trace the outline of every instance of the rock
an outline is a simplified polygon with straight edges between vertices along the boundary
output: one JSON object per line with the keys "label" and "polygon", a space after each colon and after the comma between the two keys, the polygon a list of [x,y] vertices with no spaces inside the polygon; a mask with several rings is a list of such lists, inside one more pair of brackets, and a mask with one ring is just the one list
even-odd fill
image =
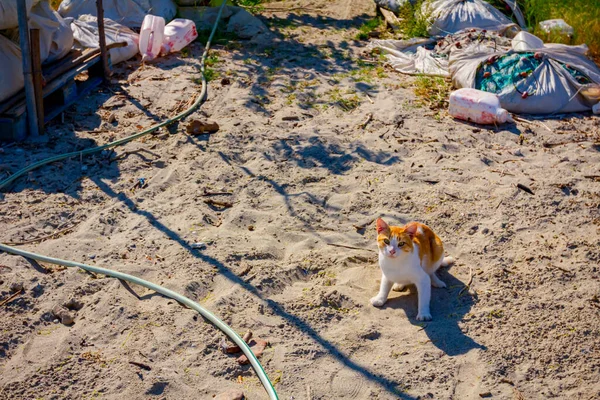
{"label": "rock", "polygon": [[227,32],[231,32],[243,39],[251,39],[260,34],[268,32],[268,29],[264,23],[244,9],[240,9],[231,17],[227,26]]}
{"label": "rock", "polygon": [[[249,344],[250,347],[253,353],[256,357],[260,357],[264,351],[268,344],[268,342],[261,339],[252,339]],[[249,363],[249,361],[246,355],[241,355],[237,360],[237,361],[240,365],[244,365]]]}
{"label": "rock", "polygon": [[10,292],[13,293],[19,292],[23,290],[23,283],[12,283],[10,287]]}
{"label": "rock", "polygon": [[231,389],[227,391],[218,395],[213,398],[215,400],[242,400],[245,398],[243,393],[241,390],[237,389]]}
{"label": "rock", "polygon": [[491,392],[483,392],[485,393],[481,393],[478,395],[482,398],[487,398],[492,397],[492,396]]}
{"label": "rock", "polygon": [[214,133],[219,130],[219,125],[215,122],[206,122],[198,120],[192,120],[188,125],[186,129],[189,134],[197,135],[201,134]]}
{"label": "rock", "polygon": [[74,323],[74,319],[70,312],[64,307],[60,305],[56,304],[52,310],[53,315],[59,319],[60,319],[61,323],[65,325],[71,325]]}

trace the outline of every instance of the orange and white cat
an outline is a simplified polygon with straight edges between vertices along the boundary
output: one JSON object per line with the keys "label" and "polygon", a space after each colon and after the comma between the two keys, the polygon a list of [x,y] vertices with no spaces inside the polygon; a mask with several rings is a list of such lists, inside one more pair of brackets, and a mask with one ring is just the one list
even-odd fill
{"label": "orange and white cat", "polygon": [[441,266],[447,266],[452,264],[454,260],[450,257],[443,257],[444,250],[442,241],[428,226],[417,222],[411,222],[402,227],[390,226],[380,218],[376,222],[378,236],[377,238],[379,250],[379,263],[382,273],[381,283],[379,293],[371,299],[372,306],[382,307],[387,300],[389,292],[392,288],[396,291],[401,291],[407,285],[412,284],[416,286],[418,294],[418,313],[416,319],[420,321],[431,320],[430,306],[431,286],[442,288],[447,285],[436,276],[436,270]]}

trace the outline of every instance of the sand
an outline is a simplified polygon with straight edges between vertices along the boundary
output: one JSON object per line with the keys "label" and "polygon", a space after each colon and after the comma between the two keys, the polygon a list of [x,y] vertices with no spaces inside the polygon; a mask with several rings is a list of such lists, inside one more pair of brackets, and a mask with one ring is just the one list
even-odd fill
{"label": "sand", "polygon": [[[257,40],[215,45],[213,69],[219,74],[210,84],[208,101],[185,122],[111,151],[61,162],[36,170],[9,188],[0,199],[0,242],[22,242],[60,234],[19,247],[39,253],[119,270],[160,284],[193,298],[243,334],[248,329],[271,344],[260,359],[282,399],[477,399],[487,395],[495,399],[591,399],[600,397],[600,268],[600,170],[600,120],[588,113],[489,128],[463,123],[421,105],[411,89],[414,79],[389,70],[356,74],[367,42],[353,40],[358,27],[376,12],[368,0],[347,2],[301,1],[285,3],[285,7],[309,7],[288,12],[261,12],[272,34]],[[22,284],[25,291],[0,309],[0,399],[207,399],[231,389],[241,389],[250,400],[267,398],[252,369],[219,349],[223,334],[188,308],[143,288],[77,270],[33,263],[12,255],[0,254],[0,301],[11,295],[11,286]],[[185,59],[174,54],[142,69],[138,58],[120,65],[111,85],[92,94],[48,127],[48,143],[2,145],[1,161],[12,171],[40,159],[118,139],[182,110],[198,91],[197,68],[203,44],[195,43]],[[431,226],[458,263],[439,274],[449,288],[432,290],[432,322],[417,322],[415,289],[393,294],[382,310],[369,305],[380,284],[373,221],[378,215],[397,225],[416,219]],[[51,310],[73,298],[82,304],[70,327],[57,320]],[[221,130],[211,135],[186,135],[185,125],[195,119],[218,122]],[[233,203],[231,207],[211,206],[206,199]],[[191,249],[197,241],[207,243],[206,249]],[[147,180],[145,188],[134,187],[139,178]],[[518,189],[524,184],[533,194]]]}

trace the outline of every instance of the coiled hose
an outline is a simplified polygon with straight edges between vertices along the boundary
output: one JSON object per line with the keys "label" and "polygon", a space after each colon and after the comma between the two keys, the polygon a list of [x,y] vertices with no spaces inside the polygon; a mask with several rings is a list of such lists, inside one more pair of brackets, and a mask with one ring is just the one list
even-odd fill
{"label": "coiled hose", "polygon": [[[77,267],[90,272],[101,274],[133,283],[147,288],[179,302],[195,310],[227,335],[245,354],[271,400],[278,400],[278,396],[264,369],[250,348],[234,330],[213,314],[189,298],[161,286],[134,276],[120,272],[76,262],[54,258],[22,250],[0,243],[0,251],[21,256],[43,262],[61,265],[68,267]],[[205,76],[205,62],[215,33],[227,0],[223,0],[203,53],[201,60],[201,72],[202,86],[200,94],[196,100],[188,109],[173,117],[149,128],[122,139],[117,140],[101,146],[81,151],[68,153],[48,158],[33,164],[16,172],[5,180],[0,181],[0,190],[28,172],[50,163],[76,156],[83,156],[121,145],[153,132],[162,127],[184,118],[193,112],[206,99],[207,91],[207,82]]]}

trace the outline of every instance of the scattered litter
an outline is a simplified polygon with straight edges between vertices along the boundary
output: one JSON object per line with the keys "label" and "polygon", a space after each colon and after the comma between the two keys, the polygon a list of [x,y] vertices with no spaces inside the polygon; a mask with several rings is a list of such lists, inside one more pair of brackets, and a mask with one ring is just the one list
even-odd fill
{"label": "scattered litter", "polygon": [[142,177],[137,179],[132,188],[132,190],[138,188],[142,189],[146,187],[147,187],[147,180],[144,178]]}
{"label": "scattered litter", "polygon": [[[260,357],[268,345],[268,342],[261,339],[253,339],[248,343],[253,353],[256,357]],[[237,361],[240,365],[244,365],[249,363],[249,361],[246,355],[241,355],[237,360]]]}
{"label": "scattered litter", "polygon": [[474,89],[466,88],[462,88],[451,93],[449,103],[449,114],[455,118],[481,124],[491,124],[508,122],[512,122],[512,119],[506,110],[501,107],[499,99],[495,94],[490,93]]}
{"label": "scattered litter", "polygon": [[242,391],[238,389],[231,389],[214,397],[213,400],[242,400],[245,398],[244,395],[243,391]]}
{"label": "scattered litter", "polygon": [[196,242],[198,243],[193,243],[189,246],[193,249],[203,249],[207,248],[207,244],[203,242]]}
{"label": "scattered litter", "polygon": [[553,19],[549,20],[541,21],[539,25],[542,30],[548,34],[555,33],[559,33],[571,37],[574,35],[574,29],[569,25],[562,19]]}
{"label": "scattered litter", "polygon": [[215,122],[205,122],[198,120],[192,120],[188,125],[186,129],[188,134],[198,135],[203,134],[208,134],[217,132],[219,129],[219,125]]}

